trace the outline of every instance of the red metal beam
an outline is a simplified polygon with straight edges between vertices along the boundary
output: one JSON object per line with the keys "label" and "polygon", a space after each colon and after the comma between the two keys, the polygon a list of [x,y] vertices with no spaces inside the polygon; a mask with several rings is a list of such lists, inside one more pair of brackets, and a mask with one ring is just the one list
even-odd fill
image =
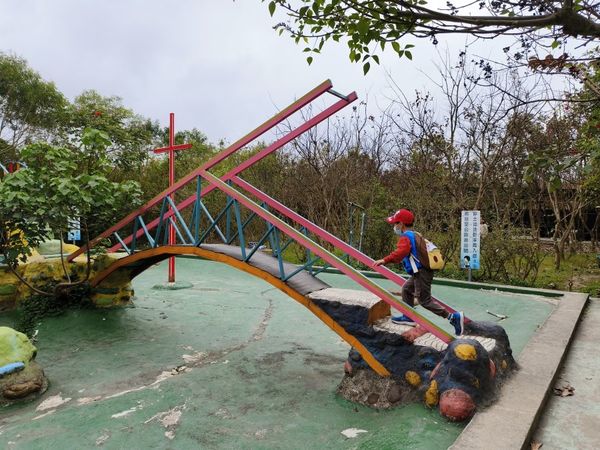
{"label": "red metal beam", "polygon": [[293,103],[246,135],[183,178],[176,183],[160,193],[144,205],[133,212],[89,242],[88,245],[82,247],[68,257],[68,261],[72,261],[73,259],[86,251],[88,247],[92,247],[102,240],[110,236],[115,232],[134,220],[137,216],[142,214],[147,211],[166,197],[195,178],[201,171],[209,169],[257,138],[332,88],[332,84],[330,80],[326,80],[318,86]]}
{"label": "red metal beam", "polygon": [[[313,127],[326,119],[349,104],[357,99],[356,93],[352,92],[345,100],[340,100],[275,142],[259,152],[220,178],[225,181],[237,175],[241,172],[282,147]],[[195,193],[177,205],[177,209],[180,211],[193,204],[196,199]],[[159,217],[146,225],[148,230],[155,228],[159,222]],[[212,185],[210,185],[202,191],[201,196],[204,196],[216,188]],[[121,246],[120,242],[109,249],[109,253],[118,250]],[[133,238],[133,234],[123,240],[124,244],[129,244]],[[164,214],[163,218],[167,219],[175,213],[169,211]],[[140,237],[145,231],[140,229],[135,237]]]}
{"label": "red metal beam", "polygon": [[[169,188],[175,183],[175,152],[179,150],[183,150],[192,148],[192,144],[185,144],[175,145],[175,116],[173,112],[170,113],[169,138],[169,146],[155,149],[153,153],[159,153],[168,152],[169,164]],[[173,256],[169,258],[168,265],[168,283],[175,283],[175,257]],[[169,237],[168,240],[168,245],[174,245],[176,241],[176,232],[173,225],[170,221],[167,228]],[[171,211],[171,206],[169,206],[169,211]]]}
{"label": "red metal beam", "polygon": [[192,148],[193,144],[177,144],[179,145],[175,145],[167,147],[158,148],[154,150],[154,153],[158,153],[188,149]]}
{"label": "red metal beam", "polygon": [[[373,267],[374,260],[367,255],[361,252],[340,239],[287,207],[258,189],[246,181],[236,176],[230,179],[242,189],[259,199],[270,207],[304,227],[325,241],[330,243],[350,256],[381,274],[386,278],[394,282],[400,286],[403,286],[406,280],[394,272],[384,266],[379,266]],[[457,311],[433,296],[432,299],[449,312]]]}

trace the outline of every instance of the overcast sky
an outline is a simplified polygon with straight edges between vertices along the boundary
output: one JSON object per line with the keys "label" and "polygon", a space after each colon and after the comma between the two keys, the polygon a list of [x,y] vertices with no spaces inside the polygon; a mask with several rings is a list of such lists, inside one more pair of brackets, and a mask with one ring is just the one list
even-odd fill
{"label": "overcast sky", "polygon": [[[221,139],[231,142],[242,136],[297,98],[327,78],[331,79],[336,90],[346,94],[355,89],[362,100],[366,98],[373,107],[387,105],[390,92],[386,71],[409,94],[415,90],[430,87],[431,83],[420,71],[432,73],[438,54],[428,41],[415,41],[414,60],[400,59],[389,53],[383,55],[381,67],[374,66],[367,76],[363,76],[361,65],[349,63],[346,45],[333,43],[308,67],[301,46],[295,45],[290,38],[278,35],[271,27],[277,20],[270,17],[265,4],[258,0],[185,0],[170,1],[140,0],[0,0],[0,51],[14,53],[25,58],[44,79],[53,81],[61,91],[71,99],[86,89],[95,89],[103,95],[122,97],[125,105],[137,113],[167,125],[169,112],[175,112],[177,129],[197,128],[205,133],[213,143]],[[464,37],[454,37],[451,43],[440,37],[440,46],[456,55],[464,42]],[[488,42],[479,51],[491,53],[499,46]]]}

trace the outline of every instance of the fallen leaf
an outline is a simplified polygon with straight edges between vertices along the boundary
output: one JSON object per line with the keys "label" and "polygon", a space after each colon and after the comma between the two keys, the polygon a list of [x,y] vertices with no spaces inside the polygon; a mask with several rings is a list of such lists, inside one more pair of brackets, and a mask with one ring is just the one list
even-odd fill
{"label": "fallen leaf", "polygon": [[531,450],[539,450],[543,445],[543,443],[542,442],[532,441],[531,444]]}
{"label": "fallen leaf", "polygon": [[575,388],[568,383],[565,384],[559,387],[555,387],[553,390],[554,395],[562,397],[573,396],[574,394]]}

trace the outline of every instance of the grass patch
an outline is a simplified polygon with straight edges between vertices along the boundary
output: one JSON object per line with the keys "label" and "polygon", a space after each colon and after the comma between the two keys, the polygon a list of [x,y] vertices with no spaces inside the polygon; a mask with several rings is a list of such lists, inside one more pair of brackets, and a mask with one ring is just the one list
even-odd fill
{"label": "grass patch", "polygon": [[[571,256],[562,261],[560,270],[555,270],[554,256],[550,254],[544,256],[536,280],[532,282],[523,281],[517,274],[511,273],[509,281],[503,280],[484,279],[481,275],[482,270],[472,272],[472,280],[474,281],[514,285],[517,286],[558,290],[565,291],[585,292],[595,296],[600,296],[600,270],[595,253],[579,253]],[[438,272],[438,276],[458,280],[467,280],[467,272],[456,264],[449,261],[443,271]]]}
{"label": "grass patch", "polygon": [[579,253],[571,256],[562,261],[560,270],[556,270],[554,266],[554,257],[551,255],[546,256],[542,262],[535,287],[550,288],[555,288],[561,290],[570,290],[582,292],[586,292],[594,294],[593,289],[597,291],[600,286],[600,269],[597,264],[596,254],[583,254]]}

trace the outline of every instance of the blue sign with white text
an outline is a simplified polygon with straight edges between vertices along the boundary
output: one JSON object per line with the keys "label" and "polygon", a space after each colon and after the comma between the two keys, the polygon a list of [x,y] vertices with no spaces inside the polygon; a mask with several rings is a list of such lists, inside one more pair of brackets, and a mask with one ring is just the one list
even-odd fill
{"label": "blue sign with white text", "polygon": [[80,224],[79,219],[69,219],[68,221],[68,225],[69,229],[67,235],[67,240],[70,241],[80,241],[81,239],[81,235]]}
{"label": "blue sign with white text", "polygon": [[461,224],[461,257],[460,266],[464,269],[480,269],[480,211],[462,211]]}

